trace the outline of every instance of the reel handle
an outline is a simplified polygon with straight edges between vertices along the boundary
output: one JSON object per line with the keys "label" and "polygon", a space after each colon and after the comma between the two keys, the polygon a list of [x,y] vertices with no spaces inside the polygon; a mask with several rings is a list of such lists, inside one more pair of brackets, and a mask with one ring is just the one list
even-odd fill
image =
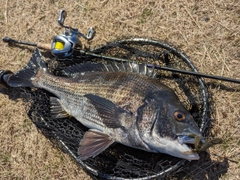
{"label": "reel handle", "polygon": [[64,24],[64,22],[67,16],[67,12],[64,10],[60,10],[58,21],[58,24],[63,27],[65,27]]}

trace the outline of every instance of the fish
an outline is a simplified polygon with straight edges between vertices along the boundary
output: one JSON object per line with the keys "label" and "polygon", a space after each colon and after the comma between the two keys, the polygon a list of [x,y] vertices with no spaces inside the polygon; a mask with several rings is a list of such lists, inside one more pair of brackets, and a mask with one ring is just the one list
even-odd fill
{"label": "fish", "polygon": [[189,111],[183,106],[178,97],[173,90],[168,87],[155,78],[153,69],[147,68],[146,63],[127,62],[121,63],[82,63],[68,67],[62,71],[62,76],[57,76],[50,73],[39,49],[36,49],[27,65],[23,69],[5,79],[9,87],[28,87],[44,89],[52,94],[50,98],[51,110],[51,114],[53,118],[63,118],[71,116],[78,120],[82,124],[88,128],[79,144],[78,151],[79,159],[86,160],[91,157],[95,157],[115,143],[119,143],[133,148],[155,153],[162,153],[191,161],[200,159],[198,153],[190,147],[194,142],[193,135],[203,140],[200,130]]}

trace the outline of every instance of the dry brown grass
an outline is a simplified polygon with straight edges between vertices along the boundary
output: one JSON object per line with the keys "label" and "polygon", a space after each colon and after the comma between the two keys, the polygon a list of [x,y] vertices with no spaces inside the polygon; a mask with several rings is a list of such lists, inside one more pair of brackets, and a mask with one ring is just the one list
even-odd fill
{"label": "dry brown grass", "polygon": [[[240,79],[240,0],[224,0],[216,1],[208,0],[198,1],[190,0],[168,1],[142,0],[136,1],[126,0],[96,0],[92,1],[86,0],[76,1],[72,0],[66,1],[47,0],[39,1],[33,1],[29,0],[17,1],[0,0],[0,37],[8,36],[14,38],[34,42],[50,42],[53,36],[63,31],[57,26],[58,11],[64,9],[69,13],[66,23],[76,27],[85,32],[89,26],[94,26],[97,33],[90,46],[93,47],[124,36],[143,36],[166,40],[180,47],[192,60],[200,72],[231,77]],[[54,148],[45,137],[38,132],[25,113],[23,102],[19,99],[14,101],[9,99],[7,95],[0,94],[0,143],[0,179],[90,179],[90,177],[65,154]],[[209,86],[213,95],[216,107],[216,120],[212,131],[214,136],[223,137],[224,143],[210,149],[211,158],[216,161],[223,162],[223,157],[227,157],[228,167],[227,172],[223,173],[219,179],[240,179],[240,90],[240,85],[218,82],[218,87]],[[28,49],[13,47],[9,47],[0,41],[0,69],[8,69],[15,72],[23,67],[29,59],[32,51]],[[223,171],[219,165],[219,172]]]}

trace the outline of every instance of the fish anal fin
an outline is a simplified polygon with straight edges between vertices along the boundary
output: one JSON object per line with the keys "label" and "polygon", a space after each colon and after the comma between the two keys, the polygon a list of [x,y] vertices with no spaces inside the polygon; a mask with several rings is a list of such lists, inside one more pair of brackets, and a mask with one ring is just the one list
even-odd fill
{"label": "fish anal fin", "polygon": [[50,97],[51,111],[51,116],[54,118],[64,118],[71,117],[63,108],[59,99],[55,97]]}
{"label": "fish anal fin", "polygon": [[115,142],[113,138],[106,134],[97,130],[90,129],[90,130],[85,133],[83,138],[80,143],[80,148],[79,146],[78,153],[79,157],[81,160],[85,160],[89,158],[90,157],[95,157],[106,149],[112,144]]}
{"label": "fish anal fin", "polygon": [[95,107],[97,111],[99,116],[103,119],[103,122],[107,127],[112,128],[123,128],[122,124],[121,123],[122,118],[128,118],[133,115],[132,114],[131,112],[127,111],[115,104],[111,101],[96,95],[90,94],[86,94],[85,97],[87,97],[91,104]]}

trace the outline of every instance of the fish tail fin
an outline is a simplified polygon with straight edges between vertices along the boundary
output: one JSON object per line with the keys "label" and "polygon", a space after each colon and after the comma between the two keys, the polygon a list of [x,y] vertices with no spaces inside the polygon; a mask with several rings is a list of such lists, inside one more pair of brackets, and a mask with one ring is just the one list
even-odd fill
{"label": "fish tail fin", "polygon": [[34,52],[30,60],[26,66],[15,74],[9,77],[6,82],[11,87],[33,87],[33,82],[32,82],[34,78],[41,68],[42,69],[45,71],[47,71],[47,66],[43,59],[42,58],[41,54],[38,48],[34,51]]}

